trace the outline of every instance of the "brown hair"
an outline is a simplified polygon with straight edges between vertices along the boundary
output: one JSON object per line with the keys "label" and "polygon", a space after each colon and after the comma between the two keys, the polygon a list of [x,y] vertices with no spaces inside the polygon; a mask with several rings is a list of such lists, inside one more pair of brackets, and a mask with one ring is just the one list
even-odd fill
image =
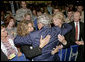
{"label": "brown hair", "polygon": [[20,22],[17,27],[17,34],[21,36],[27,36],[25,35],[29,34],[28,28],[28,24],[31,23],[32,23],[33,26],[33,22],[32,21],[28,21],[24,20]]}
{"label": "brown hair", "polygon": [[[13,19],[14,23],[16,22],[16,20],[12,17],[10,17],[5,20],[6,27],[7,27],[11,19]],[[14,24],[13,28],[15,25],[16,24]]]}
{"label": "brown hair", "polygon": [[27,21],[29,20],[23,20],[23,22],[27,24],[31,23],[34,28],[34,24],[32,20]]}

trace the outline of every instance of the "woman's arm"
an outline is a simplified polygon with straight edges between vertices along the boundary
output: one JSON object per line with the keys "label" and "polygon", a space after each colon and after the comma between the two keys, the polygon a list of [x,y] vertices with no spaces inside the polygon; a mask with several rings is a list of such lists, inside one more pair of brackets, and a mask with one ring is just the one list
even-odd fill
{"label": "woman's arm", "polygon": [[61,32],[63,36],[64,35],[70,31],[71,29],[72,31],[72,26],[70,24],[66,23],[63,24],[63,26],[65,27],[61,28]]}

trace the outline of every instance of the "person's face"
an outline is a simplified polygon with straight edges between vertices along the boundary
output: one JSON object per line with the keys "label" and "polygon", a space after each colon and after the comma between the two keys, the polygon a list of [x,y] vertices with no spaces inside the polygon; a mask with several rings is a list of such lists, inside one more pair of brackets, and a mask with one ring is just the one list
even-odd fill
{"label": "person's face", "polygon": [[59,19],[53,18],[53,23],[55,26],[59,26],[62,22],[61,19]]}
{"label": "person's face", "polygon": [[25,2],[21,2],[21,4],[22,8],[26,8],[26,3]]}
{"label": "person's face", "polygon": [[8,33],[7,34],[6,28],[2,28],[1,31],[1,37],[6,37]]}
{"label": "person's face", "polygon": [[68,12],[67,16],[70,17],[72,17],[73,13],[72,12]]}
{"label": "person's face", "polygon": [[69,9],[69,7],[64,8],[68,11]]}
{"label": "person's face", "polygon": [[31,20],[31,16],[29,15],[28,14],[25,18],[25,20]]}
{"label": "person's face", "polygon": [[55,15],[58,11],[59,13],[59,9],[54,9],[54,13]]}
{"label": "person's face", "polygon": [[43,14],[41,12],[37,12],[37,16],[39,16]]}
{"label": "person's face", "polygon": [[77,10],[80,12],[84,9],[83,8],[82,6],[78,6]]}
{"label": "person's face", "polygon": [[34,30],[34,29],[31,23],[29,23],[28,26],[28,31],[31,32]]}
{"label": "person's face", "polygon": [[43,24],[39,22],[38,23],[38,29],[40,30],[43,26]]}
{"label": "person's face", "polygon": [[80,14],[81,13],[78,12],[74,13],[74,21],[77,22],[78,22],[80,18]]}
{"label": "person's face", "polygon": [[36,15],[36,10],[33,10],[33,14]]}
{"label": "person's face", "polygon": [[12,27],[14,26],[14,20],[12,18],[9,23],[9,26]]}

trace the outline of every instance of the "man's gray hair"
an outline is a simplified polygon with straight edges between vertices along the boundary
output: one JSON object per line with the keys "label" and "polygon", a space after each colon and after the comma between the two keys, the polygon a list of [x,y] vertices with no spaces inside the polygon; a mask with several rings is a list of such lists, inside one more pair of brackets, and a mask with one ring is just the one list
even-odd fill
{"label": "man's gray hair", "polygon": [[39,22],[45,25],[50,25],[51,21],[51,18],[46,14],[42,14],[44,15],[39,16],[37,20]]}

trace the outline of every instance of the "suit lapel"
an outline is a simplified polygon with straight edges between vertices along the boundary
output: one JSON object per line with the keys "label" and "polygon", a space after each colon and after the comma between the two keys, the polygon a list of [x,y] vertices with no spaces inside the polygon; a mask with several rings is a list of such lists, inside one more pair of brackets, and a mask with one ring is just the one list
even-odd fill
{"label": "suit lapel", "polygon": [[82,29],[81,24],[82,26],[81,22],[79,22],[80,26],[79,38],[80,41],[81,35],[81,27]]}
{"label": "suit lapel", "polygon": [[75,39],[75,26],[74,22],[72,23],[73,29],[73,35]]}

